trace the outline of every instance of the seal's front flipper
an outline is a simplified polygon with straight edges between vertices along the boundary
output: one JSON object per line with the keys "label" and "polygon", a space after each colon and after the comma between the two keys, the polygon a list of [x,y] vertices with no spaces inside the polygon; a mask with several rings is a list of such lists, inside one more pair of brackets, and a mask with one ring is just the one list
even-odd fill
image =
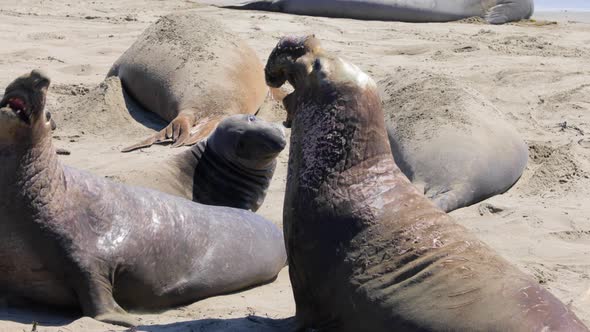
{"label": "seal's front flipper", "polygon": [[[217,125],[221,122],[222,118],[221,116],[211,116],[213,117],[208,117],[200,121],[195,127],[192,132],[191,136],[187,139],[180,145],[188,146],[193,145],[206,138],[216,129]],[[181,146],[175,144],[176,146]]]}
{"label": "seal's front flipper", "polygon": [[102,322],[129,327],[137,326],[139,324],[137,320],[129,314],[117,304],[113,297],[111,284],[106,279],[99,280],[103,278],[92,273],[89,278],[81,281],[77,290],[78,298],[84,315],[95,319]]}
{"label": "seal's front flipper", "polygon": [[506,0],[500,1],[497,5],[490,8],[484,17],[487,22],[491,24],[503,24],[509,22],[517,21],[530,18],[532,15],[534,10],[534,6],[532,1],[521,1]]}
{"label": "seal's front flipper", "polygon": [[456,184],[433,195],[426,192],[426,196],[430,198],[434,203],[436,205],[445,212],[450,212],[460,208],[468,206],[475,203],[473,200],[473,191],[470,186],[460,184]]}
{"label": "seal's front flipper", "polygon": [[193,121],[187,116],[179,115],[166,127],[159,132],[134,145],[124,148],[121,152],[129,152],[141,148],[151,147],[153,144],[163,142],[169,139],[176,143],[172,146],[174,147],[185,145],[185,142],[190,139],[190,129]]}
{"label": "seal's front flipper", "polygon": [[139,322],[129,314],[111,313],[106,313],[93,317],[94,319],[105,323],[122,326],[127,327],[131,327],[138,326]]}

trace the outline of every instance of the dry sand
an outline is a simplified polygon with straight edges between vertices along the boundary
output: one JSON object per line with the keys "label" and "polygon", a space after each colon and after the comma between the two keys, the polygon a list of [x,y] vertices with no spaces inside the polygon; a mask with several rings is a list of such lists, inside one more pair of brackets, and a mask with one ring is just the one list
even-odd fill
{"label": "dry sand", "polygon": [[[314,33],[323,40],[326,48],[350,60],[379,81],[400,69],[429,71],[461,81],[486,97],[518,130],[530,146],[529,164],[522,178],[508,193],[451,213],[455,218],[510,261],[532,276],[576,311],[582,320],[590,324],[590,150],[590,94],[590,23],[590,14],[541,13],[543,20],[558,20],[557,24],[528,22],[498,26],[484,25],[477,19],[462,23],[414,24],[306,17],[264,12],[234,11],[202,6],[190,1],[72,1],[24,0],[0,5],[0,90],[17,76],[35,68],[45,69],[53,79],[47,104],[59,126],[54,136],[57,146],[71,151],[71,155],[61,157],[63,162],[118,181],[125,181],[130,172],[140,172],[144,163],[157,163],[180,150],[159,146],[130,154],[122,154],[118,151],[152,131],[140,125],[130,116],[118,82],[114,80],[101,84],[110,66],[146,27],[160,16],[175,10],[195,9],[217,18],[252,45],[264,61],[280,37],[286,34]],[[280,331],[257,317],[284,318],[295,314],[287,269],[283,269],[275,283],[236,294],[208,299],[189,306],[156,314],[137,314],[144,325],[136,331]],[[127,329],[84,318],[47,312],[47,308],[31,309],[0,308],[0,331],[32,331],[32,322],[38,322],[37,331],[123,331]],[[287,155],[286,151],[281,157],[269,194],[260,212],[281,226]],[[268,102],[263,113],[264,118],[277,121],[284,116],[280,107]]]}

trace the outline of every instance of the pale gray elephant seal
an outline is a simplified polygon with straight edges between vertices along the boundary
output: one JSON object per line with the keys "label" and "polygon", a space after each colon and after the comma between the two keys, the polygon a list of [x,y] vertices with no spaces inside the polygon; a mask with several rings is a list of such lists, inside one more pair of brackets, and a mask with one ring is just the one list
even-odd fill
{"label": "pale gray elephant seal", "polygon": [[481,17],[491,24],[500,24],[530,18],[534,11],[534,0],[262,0],[249,2],[235,6],[222,6],[226,8],[262,10],[302,15],[372,20],[414,22],[442,22],[453,21],[471,17]]}
{"label": "pale gray elephant seal", "polygon": [[295,91],[284,99],[292,120],[291,140],[283,221],[290,275],[296,306],[297,327],[329,331],[589,331],[570,309],[532,279],[504,260],[415,189],[396,165],[392,156],[377,88],[373,80],[355,66],[324,51],[315,37],[284,37],[273,50],[266,66],[266,79],[270,86],[279,87],[288,80]]}
{"label": "pale gray elephant seal", "polygon": [[429,198],[443,210],[447,212],[479,202],[489,197],[506,192],[520,178],[528,162],[528,147],[518,133],[502,116],[492,103],[482,96],[477,91],[450,78],[429,72],[404,70],[400,69],[380,82],[384,104],[385,120],[395,162],[406,176]]}
{"label": "pale gray elephant seal", "polygon": [[52,145],[50,124],[45,118],[44,105],[49,79],[37,70],[10,83],[0,104],[0,268],[0,294],[19,297],[52,306],[76,306],[82,309],[83,314],[105,322],[123,325],[135,325],[135,321],[123,308],[150,310],[163,309],[269,282],[274,279],[286,261],[283,236],[275,225],[254,213],[240,209],[202,205],[185,199],[146,189],[119,184],[61,164]]}
{"label": "pale gray elephant seal", "polygon": [[253,115],[238,114],[225,118],[208,138],[201,141],[190,149],[156,165],[152,165],[126,176],[125,183],[144,186],[175,195],[184,197],[203,204],[227,206],[255,211],[262,205],[277,163],[276,158],[286,145],[285,133],[280,125],[264,121]]}
{"label": "pale gray elephant seal", "polygon": [[140,35],[135,43],[115,62],[107,76],[119,76],[126,93],[146,109],[171,123],[158,133],[139,143],[123,149],[125,152],[170,139],[175,142],[172,146],[191,145],[209,135],[223,117],[234,114],[255,114],[265,98],[268,90],[264,82],[263,66],[256,54],[246,43],[227,31],[220,23],[202,14],[194,12],[184,12],[166,15],[150,26]]}

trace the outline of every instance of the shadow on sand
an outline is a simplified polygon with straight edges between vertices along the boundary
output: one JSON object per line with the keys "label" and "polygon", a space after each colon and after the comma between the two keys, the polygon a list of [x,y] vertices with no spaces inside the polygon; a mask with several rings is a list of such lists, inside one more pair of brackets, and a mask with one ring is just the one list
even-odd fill
{"label": "shadow on sand", "polygon": [[42,326],[62,326],[67,325],[80,318],[81,312],[75,311],[55,310],[43,307],[33,306],[27,306],[27,308],[15,307],[4,307],[0,308],[0,321],[10,321],[23,324],[31,324],[36,323]]}
{"label": "shadow on sand", "polygon": [[[220,319],[203,319],[166,324],[150,325],[143,325],[133,328],[127,329],[128,332],[207,332],[235,331],[278,332],[287,332],[296,331],[294,317],[283,319],[273,319],[256,316],[248,316],[242,318]],[[42,327],[57,327],[66,326],[81,318],[81,313],[74,310],[54,310],[46,307],[28,306],[27,308],[13,307],[6,307],[0,308],[0,321],[11,321],[17,323],[29,325],[35,323]]]}
{"label": "shadow on sand", "polygon": [[234,331],[239,332],[243,331],[270,332],[287,332],[296,331],[294,318],[280,319],[273,319],[256,316],[248,316],[243,318],[223,319],[205,319],[168,324],[144,326],[140,326],[134,329],[127,330],[137,332],[178,332],[182,331],[191,332],[221,332]]}
{"label": "shadow on sand", "polygon": [[154,113],[148,111],[143,107],[131,96],[123,89],[123,97],[128,111],[132,118],[139,123],[152,130],[159,131],[164,128],[169,124],[164,120]]}

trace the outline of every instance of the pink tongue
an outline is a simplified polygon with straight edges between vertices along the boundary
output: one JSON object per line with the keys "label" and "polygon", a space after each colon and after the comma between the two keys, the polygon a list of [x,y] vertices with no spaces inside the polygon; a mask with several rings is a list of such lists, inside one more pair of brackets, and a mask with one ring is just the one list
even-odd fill
{"label": "pink tongue", "polygon": [[12,109],[24,110],[25,109],[25,105],[23,100],[19,98],[12,98],[8,100],[9,104]]}

